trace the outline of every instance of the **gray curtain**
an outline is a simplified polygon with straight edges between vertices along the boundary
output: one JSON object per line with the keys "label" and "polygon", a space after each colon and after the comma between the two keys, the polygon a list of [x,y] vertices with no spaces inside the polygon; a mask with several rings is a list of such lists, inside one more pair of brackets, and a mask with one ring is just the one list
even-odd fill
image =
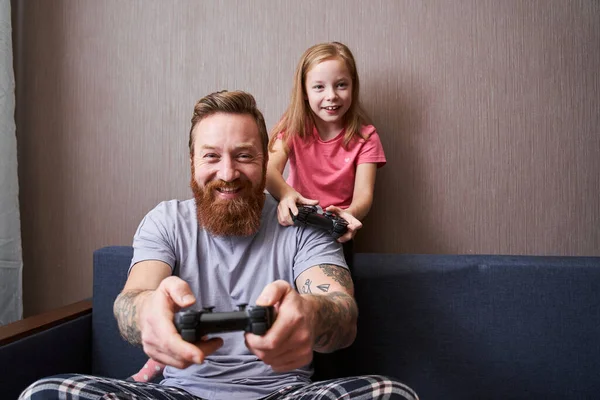
{"label": "gray curtain", "polygon": [[15,84],[13,66],[11,15],[10,0],[0,0],[0,326],[22,318],[22,256],[20,232],[17,168],[17,152],[14,115],[15,103]]}

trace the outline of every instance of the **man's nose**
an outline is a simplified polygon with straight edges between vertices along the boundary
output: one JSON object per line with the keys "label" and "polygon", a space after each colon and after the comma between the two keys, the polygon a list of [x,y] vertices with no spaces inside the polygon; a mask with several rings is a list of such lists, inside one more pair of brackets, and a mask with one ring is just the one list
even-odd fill
{"label": "man's nose", "polygon": [[226,182],[231,182],[239,178],[240,174],[236,167],[234,160],[226,157],[222,159],[218,174],[218,178]]}

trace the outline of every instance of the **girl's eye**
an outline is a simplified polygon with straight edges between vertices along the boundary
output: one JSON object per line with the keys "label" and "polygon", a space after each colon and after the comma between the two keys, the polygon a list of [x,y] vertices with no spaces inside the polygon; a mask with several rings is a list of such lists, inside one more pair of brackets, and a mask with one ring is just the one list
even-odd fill
{"label": "girl's eye", "polygon": [[323,88],[323,86],[321,85],[316,85],[312,87],[314,88],[313,89],[319,90]]}
{"label": "girl's eye", "polygon": [[339,82],[341,83],[338,83],[338,87],[343,88],[347,87],[347,83],[343,82]]}

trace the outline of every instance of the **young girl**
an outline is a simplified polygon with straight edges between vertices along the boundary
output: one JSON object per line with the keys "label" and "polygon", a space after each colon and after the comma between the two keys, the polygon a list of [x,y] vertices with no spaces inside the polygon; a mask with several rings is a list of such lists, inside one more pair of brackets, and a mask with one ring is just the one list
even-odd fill
{"label": "young girl", "polygon": [[[273,128],[269,148],[269,159],[267,171],[267,189],[279,201],[278,218],[281,225],[293,225],[291,214],[297,215],[297,204],[320,205],[324,210],[336,213],[347,221],[350,230],[337,241],[346,243],[344,250],[351,253],[351,241],[371,207],[377,168],[386,164],[386,158],[378,135],[359,102],[359,79],[354,58],[351,52],[344,44],[332,42],[315,45],[305,51],[298,64],[295,74],[290,104],[279,123]],[[290,163],[288,181],[284,180],[282,174],[288,159]]]}

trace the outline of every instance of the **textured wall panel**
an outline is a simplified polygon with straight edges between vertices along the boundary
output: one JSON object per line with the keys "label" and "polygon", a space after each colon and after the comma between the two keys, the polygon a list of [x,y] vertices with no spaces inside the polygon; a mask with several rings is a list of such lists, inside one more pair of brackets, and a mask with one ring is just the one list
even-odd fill
{"label": "textured wall panel", "polygon": [[74,1],[14,0],[20,17],[17,82],[17,125],[24,259],[25,313],[32,314],[90,296],[92,249],[108,244],[129,244],[142,215],[163,199],[188,197],[189,164],[186,145],[192,106],[201,95],[220,89],[244,89],[254,94],[271,128],[285,109],[296,62],[304,49],[316,42],[343,40],[355,53],[362,82],[364,104],[379,130],[389,162],[378,174],[374,207],[357,239],[357,250],[379,252],[599,255],[600,177],[600,4],[597,0],[467,1],[232,1],[86,0]]}

